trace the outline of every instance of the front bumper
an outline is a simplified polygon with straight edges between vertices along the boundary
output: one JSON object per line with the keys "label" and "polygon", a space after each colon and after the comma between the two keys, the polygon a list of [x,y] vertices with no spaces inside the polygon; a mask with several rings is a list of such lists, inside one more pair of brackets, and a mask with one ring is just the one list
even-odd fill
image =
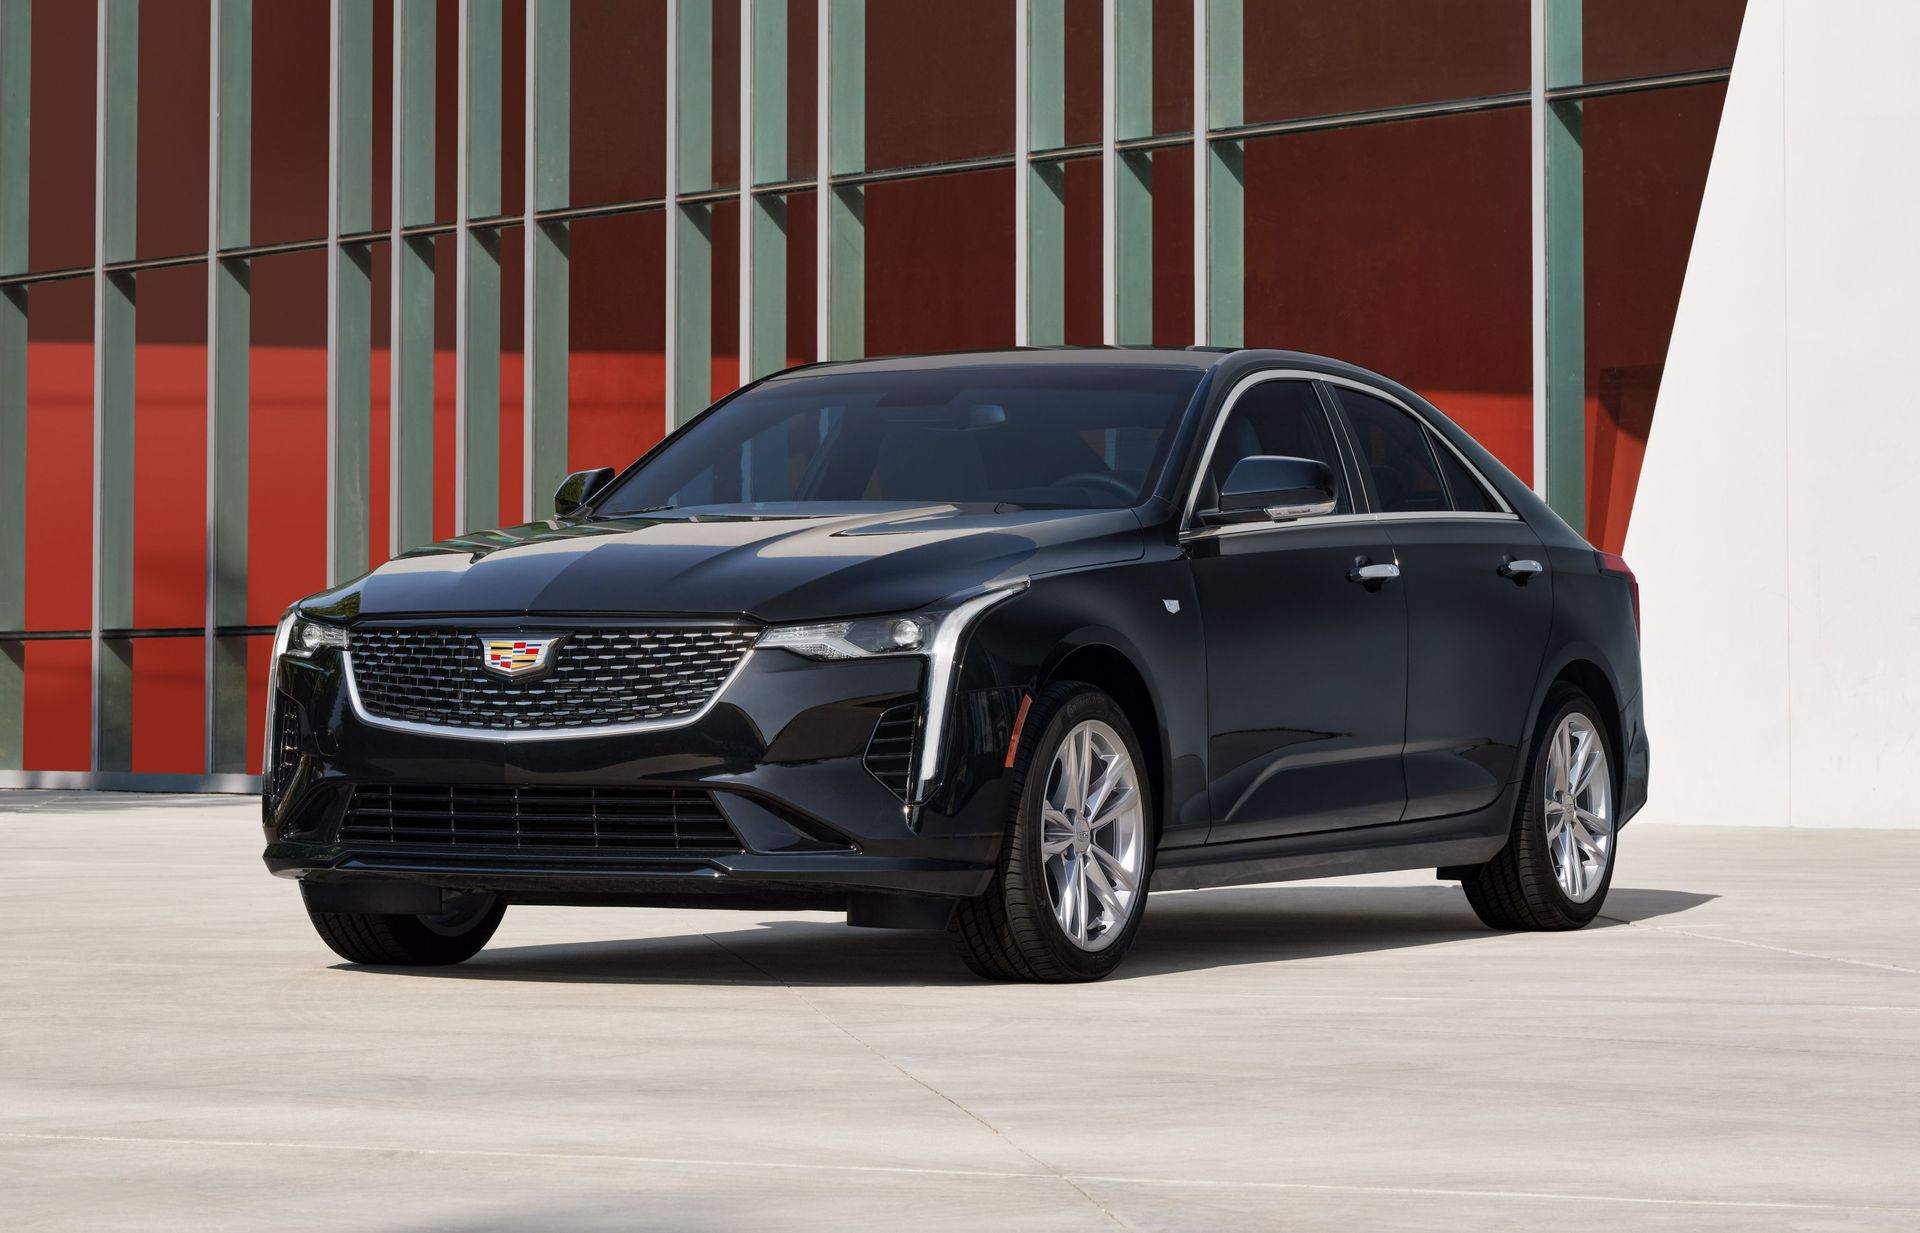
{"label": "front bumper", "polygon": [[[269,769],[264,821],[268,869],[306,884],[310,903],[423,904],[448,891],[486,890],[525,903],[606,903],[840,907],[869,895],[960,898],[984,891],[999,853],[1005,816],[1002,763],[1021,689],[974,689],[953,700],[936,786],[923,805],[911,806],[869,766],[865,755],[882,716],[923,709],[923,660],[910,658],[820,663],[778,650],[754,653],[709,709],[686,725],[645,732],[517,741],[395,730],[371,723],[353,706],[337,654],[281,664],[269,727],[272,744],[287,751]],[[726,851],[637,851],[576,844],[563,849],[512,835],[480,842],[399,838],[367,843],[363,830],[347,825],[357,792],[405,785],[477,790],[677,789],[709,794],[737,841]]]}

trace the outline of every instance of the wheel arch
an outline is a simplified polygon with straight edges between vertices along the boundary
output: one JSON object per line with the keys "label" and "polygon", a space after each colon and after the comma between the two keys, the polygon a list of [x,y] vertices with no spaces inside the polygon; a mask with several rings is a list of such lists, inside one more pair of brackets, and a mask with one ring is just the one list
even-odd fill
{"label": "wheel arch", "polygon": [[[1598,656],[1581,650],[1573,650],[1563,658],[1554,672],[1545,678],[1536,699],[1527,732],[1529,741],[1540,720],[1541,710],[1553,686],[1565,683],[1579,689],[1591,699],[1599,710],[1613,754],[1612,767],[1616,781],[1622,780],[1626,772],[1626,751],[1624,725],[1624,701],[1612,676],[1603,666]],[[1622,783],[1615,782],[1616,791]]]}
{"label": "wheel arch", "polygon": [[1039,682],[1042,686],[1060,681],[1077,681],[1097,687],[1114,699],[1131,725],[1147,762],[1146,768],[1156,805],[1155,814],[1156,829],[1162,829],[1169,805],[1166,769],[1167,752],[1159,702],[1134,658],[1110,641],[1087,639],[1063,644],[1043,669]]}

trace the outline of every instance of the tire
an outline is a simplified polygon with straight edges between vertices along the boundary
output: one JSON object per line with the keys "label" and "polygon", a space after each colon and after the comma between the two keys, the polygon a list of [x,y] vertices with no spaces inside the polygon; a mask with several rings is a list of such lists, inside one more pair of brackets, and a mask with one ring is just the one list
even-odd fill
{"label": "tire", "polygon": [[[1617,758],[1603,716],[1588,696],[1570,685],[1558,684],[1549,691],[1529,749],[1526,774],[1517,799],[1512,833],[1505,848],[1493,859],[1475,869],[1461,883],[1469,903],[1483,924],[1498,930],[1557,931],[1580,929],[1598,915],[1608,892],[1616,862],[1618,833],[1611,804],[1617,796]],[[1595,792],[1605,787],[1604,808],[1599,811],[1606,823],[1603,863],[1590,859],[1599,835],[1584,821],[1563,824],[1564,844],[1549,836],[1550,811],[1556,821],[1566,816],[1566,807],[1556,803],[1549,783],[1555,768],[1554,738],[1569,723],[1577,733],[1583,725],[1605,761],[1591,773]],[[1574,851],[1579,868],[1571,876],[1576,893],[1569,893],[1565,871],[1567,852]]]}
{"label": "tire", "polygon": [[[1032,699],[1008,782],[1009,818],[993,881],[983,895],[960,904],[949,928],[967,965],[984,979],[1075,983],[1103,978],[1118,967],[1131,945],[1143,915],[1157,833],[1153,794],[1138,741],[1120,707],[1105,692],[1083,682],[1063,682],[1048,686]],[[1100,788],[1102,775],[1115,776],[1096,805],[1093,825],[1072,827],[1047,799],[1050,792],[1063,800],[1064,771],[1056,775],[1056,762],[1069,735],[1085,734],[1089,743],[1078,746],[1102,764],[1083,781]],[[1063,885],[1080,889],[1076,922],[1084,942],[1062,921]],[[1129,774],[1107,751],[1124,749],[1133,783],[1132,795],[1110,796]],[[1065,850],[1048,854],[1047,845]]]}
{"label": "tire", "polygon": [[506,902],[496,895],[478,893],[461,898],[452,910],[436,915],[344,913],[307,910],[318,936],[341,958],[355,964],[408,967],[441,966],[461,963],[480,951],[493,936],[504,914]]}

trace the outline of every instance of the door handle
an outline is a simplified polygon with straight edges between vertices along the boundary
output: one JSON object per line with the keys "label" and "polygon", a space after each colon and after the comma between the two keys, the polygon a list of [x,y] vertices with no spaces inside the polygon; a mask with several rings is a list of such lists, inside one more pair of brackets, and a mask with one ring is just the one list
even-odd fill
{"label": "door handle", "polygon": [[1362,563],[1350,568],[1347,573],[1347,580],[1372,587],[1400,577],[1401,571],[1397,564],[1389,563]]}
{"label": "door handle", "polygon": [[1533,576],[1544,572],[1544,567],[1538,560],[1530,559],[1508,560],[1497,569],[1501,576],[1523,583]]}

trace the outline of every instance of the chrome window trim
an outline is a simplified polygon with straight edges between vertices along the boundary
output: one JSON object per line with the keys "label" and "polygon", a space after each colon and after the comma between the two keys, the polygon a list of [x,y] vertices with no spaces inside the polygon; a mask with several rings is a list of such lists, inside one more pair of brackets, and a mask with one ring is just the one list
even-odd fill
{"label": "chrome window trim", "polygon": [[1321,526],[1360,523],[1378,523],[1380,517],[1368,512],[1311,516],[1283,522],[1257,521],[1190,528],[1180,532],[1180,542],[1185,543],[1257,533],[1289,531]]}
{"label": "chrome window trim", "polygon": [[1381,521],[1494,521],[1507,522],[1520,520],[1517,514],[1510,512],[1476,511],[1398,511],[1374,514],[1375,518]]}
{"label": "chrome window trim", "polygon": [[[1256,385],[1275,380],[1303,380],[1311,382],[1323,379],[1320,374],[1300,369],[1267,369],[1248,374],[1229,391],[1211,426],[1183,507],[1180,536],[1182,540],[1200,537],[1201,533],[1233,530],[1248,524],[1233,524],[1219,528],[1196,526],[1194,521],[1199,493],[1225,424],[1245,393]],[[1333,519],[1364,518],[1365,513],[1309,516],[1284,523],[1252,524],[1247,529],[1269,529],[1324,523]],[[1339,450],[1340,426],[1334,421],[1332,412],[1322,401],[1320,406],[1336,445],[1344,477],[1351,494],[1356,477],[1346,473],[1346,456]]]}
{"label": "chrome window trim", "polygon": [[757,648],[751,646],[699,709],[684,716],[612,725],[538,729],[500,729],[431,724],[385,718],[373,715],[363,705],[354,677],[351,645],[341,653],[343,673],[351,706],[356,718],[370,726],[422,735],[458,739],[506,742],[533,740],[589,739],[669,730],[695,724],[707,716],[751,661]]}
{"label": "chrome window trim", "polygon": [[[1400,408],[1410,416],[1436,441],[1447,448],[1474,479],[1499,506],[1501,515],[1517,518],[1517,514],[1496,487],[1488,482],[1483,472],[1417,410],[1389,392],[1362,381],[1339,376],[1323,375],[1317,379],[1332,385],[1343,386],[1380,399]],[[1447,511],[1458,514],[1476,514],[1482,511]],[[1394,517],[1394,514],[1382,513],[1380,517]]]}

